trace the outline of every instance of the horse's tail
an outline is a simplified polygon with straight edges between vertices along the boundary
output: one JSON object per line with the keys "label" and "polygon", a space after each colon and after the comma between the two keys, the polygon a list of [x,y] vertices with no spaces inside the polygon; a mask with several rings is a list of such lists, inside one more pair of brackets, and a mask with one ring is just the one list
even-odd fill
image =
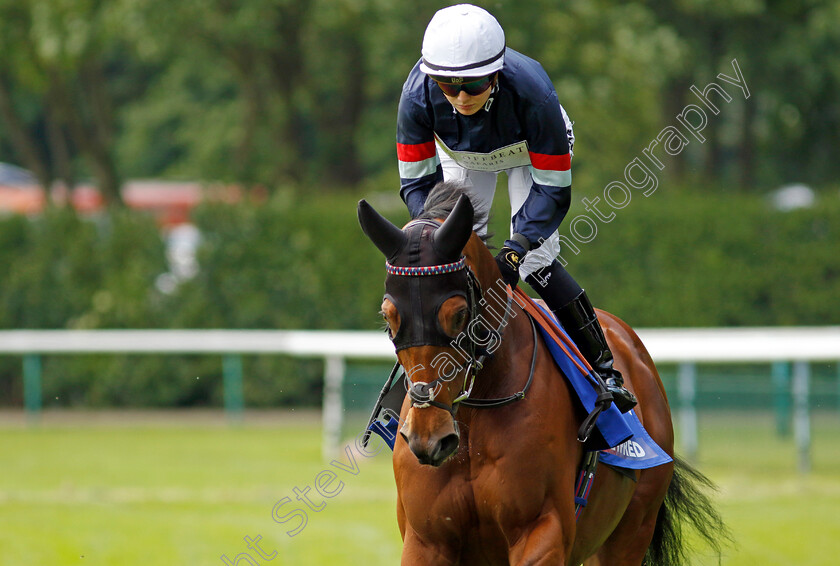
{"label": "horse's tail", "polygon": [[686,563],[689,546],[686,539],[683,527],[687,524],[695,530],[701,540],[707,544],[719,558],[726,543],[733,541],[729,531],[706,491],[715,490],[715,486],[709,479],[685,462],[674,457],[674,473],[663,503],[658,513],[654,534],[643,564],[649,566],[679,566]]}

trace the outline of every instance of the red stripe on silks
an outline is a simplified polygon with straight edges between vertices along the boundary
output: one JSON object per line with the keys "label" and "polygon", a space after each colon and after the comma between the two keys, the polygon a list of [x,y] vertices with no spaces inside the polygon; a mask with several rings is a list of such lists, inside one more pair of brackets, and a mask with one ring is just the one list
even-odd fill
{"label": "red stripe on silks", "polygon": [[397,153],[399,161],[408,162],[416,162],[431,158],[436,155],[435,141],[431,141],[420,144],[403,144],[397,143]]}
{"label": "red stripe on silks", "polygon": [[570,170],[570,162],[571,158],[570,154],[558,155],[543,154],[531,152],[529,152],[532,166],[538,169],[544,170],[565,171]]}

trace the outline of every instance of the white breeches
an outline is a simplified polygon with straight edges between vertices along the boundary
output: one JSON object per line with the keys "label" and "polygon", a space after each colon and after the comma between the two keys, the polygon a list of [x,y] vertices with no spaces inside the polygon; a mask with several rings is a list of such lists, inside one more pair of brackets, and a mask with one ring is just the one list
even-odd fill
{"label": "white breeches", "polygon": [[[477,214],[488,214],[495,194],[498,173],[464,169],[443,151],[438,148],[445,181],[454,181],[460,183],[469,196]],[[520,275],[523,279],[535,271],[552,263],[560,252],[559,235],[555,232],[537,248],[530,251],[525,257],[520,269]],[[519,167],[506,170],[508,181],[508,189],[512,218],[522,206],[531,190],[532,180],[529,167]],[[475,227],[480,236],[486,234],[487,226]],[[511,223],[511,236],[514,228]]]}

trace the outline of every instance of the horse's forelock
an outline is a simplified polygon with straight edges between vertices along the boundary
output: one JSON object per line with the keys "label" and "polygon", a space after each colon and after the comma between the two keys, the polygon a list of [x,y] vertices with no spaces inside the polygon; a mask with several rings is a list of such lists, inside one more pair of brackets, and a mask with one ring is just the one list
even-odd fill
{"label": "horse's forelock", "polygon": [[[461,184],[453,181],[445,181],[437,184],[428,195],[424,207],[424,212],[418,217],[424,219],[444,219],[448,217],[462,194],[466,194]],[[488,221],[488,214],[486,213],[477,213],[474,219],[474,228],[486,228]],[[491,235],[485,235],[481,237],[485,244]]]}

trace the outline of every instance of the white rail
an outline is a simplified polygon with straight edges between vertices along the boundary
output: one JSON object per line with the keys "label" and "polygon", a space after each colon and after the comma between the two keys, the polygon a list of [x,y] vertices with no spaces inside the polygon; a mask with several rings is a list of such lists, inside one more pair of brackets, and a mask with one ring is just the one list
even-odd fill
{"label": "white rail", "polygon": [[[0,354],[140,353],[198,353],[281,354],[310,357],[340,356],[346,358],[394,358],[393,348],[383,333],[370,331],[190,330],[13,330],[0,332]],[[816,327],[740,328],[673,328],[641,329],[637,332],[655,361],[669,363],[689,361],[708,362],[830,361],[840,359],[840,326]]]}
{"label": "white rail", "polygon": [[15,354],[39,353],[47,354],[102,353],[148,353],[175,354],[226,353],[247,354],[283,354],[308,357],[339,356],[349,358],[382,358],[394,356],[393,347],[383,333],[367,331],[279,331],[257,330],[19,330],[15,331],[0,331],[0,353]]}
{"label": "white rail", "polygon": [[735,362],[812,361],[832,361],[840,359],[840,326],[819,327],[713,328],[648,329],[636,330],[655,362],[669,363],[680,362]]}

